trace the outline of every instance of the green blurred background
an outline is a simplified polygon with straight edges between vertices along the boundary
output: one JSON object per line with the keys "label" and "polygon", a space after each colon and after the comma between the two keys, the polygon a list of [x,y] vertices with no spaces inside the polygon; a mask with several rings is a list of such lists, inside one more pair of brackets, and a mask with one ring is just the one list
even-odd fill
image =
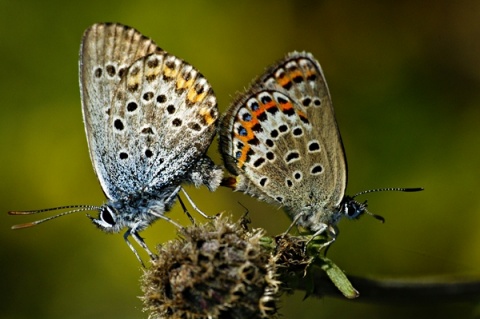
{"label": "green blurred background", "polygon": [[[161,47],[193,64],[207,77],[216,92],[221,111],[225,110],[236,93],[244,88],[269,65],[294,49],[311,51],[322,65],[328,81],[349,161],[349,193],[380,187],[426,187],[423,193],[381,193],[368,195],[371,211],[386,217],[384,225],[367,216],[358,221],[340,222],[341,234],[328,255],[350,274],[380,278],[422,278],[434,276],[480,276],[480,171],[480,1],[474,1],[270,1],[124,1],[0,1],[0,103],[2,110],[0,133],[2,152],[0,167],[0,227],[1,318],[146,318],[141,311],[139,280],[142,271],[120,235],[105,235],[92,226],[83,213],[53,221],[30,229],[12,231],[9,226],[36,218],[8,216],[7,210],[43,208],[69,204],[102,204],[104,198],[90,163],[81,115],[77,68],[79,44],[84,29],[96,22],[114,21],[133,26],[156,41]],[[396,305],[364,303],[332,298],[302,300],[303,293],[283,298],[281,311],[285,318],[402,318],[406,317],[467,318],[480,316],[477,303],[405,304]],[[254,227],[264,227],[272,234],[281,233],[290,222],[278,209],[223,188],[215,193],[188,188],[197,205],[211,214],[223,211],[231,212],[238,218],[244,211],[237,200],[249,208]],[[175,228],[161,220],[143,234],[150,246],[175,238]],[[169,216],[187,223],[178,203]],[[216,140],[208,152],[220,164]]]}

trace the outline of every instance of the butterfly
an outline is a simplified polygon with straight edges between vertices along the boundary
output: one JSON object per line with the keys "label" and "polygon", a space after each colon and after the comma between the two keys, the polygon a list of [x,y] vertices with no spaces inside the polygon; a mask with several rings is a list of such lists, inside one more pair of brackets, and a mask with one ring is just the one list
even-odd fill
{"label": "butterfly", "polygon": [[[362,203],[355,200],[355,196],[376,191],[403,191],[410,192],[422,190],[421,188],[387,188],[367,191],[351,196],[345,195],[347,184],[347,161],[339,129],[335,117],[330,95],[322,68],[312,54],[304,52],[291,52],[282,60],[267,69],[263,75],[256,79],[249,89],[235,100],[221,119],[220,128],[220,149],[226,168],[234,177],[224,178],[223,185],[270,203],[282,206],[293,221],[292,225],[298,225],[312,233],[314,237],[326,233],[330,239],[325,246],[334,241],[338,232],[336,225],[342,217],[354,219],[368,212],[366,202]],[[379,216],[371,214],[379,219],[383,219]]]}
{"label": "butterfly", "polygon": [[[66,212],[34,222],[13,226],[19,228],[32,226],[63,215],[81,211],[96,210],[99,217],[89,216],[96,226],[107,233],[116,233],[126,228],[124,239],[141,263],[139,255],[129,240],[130,236],[153,257],[150,251],[138,233],[158,219],[165,219],[178,227],[182,227],[164,214],[171,208],[182,189],[182,183],[190,183],[196,186],[205,185],[213,192],[219,185],[224,172],[205,153],[215,135],[219,115],[215,95],[209,83],[193,66],[161,49],[150,39],[133,28],[115,23],[100,23],[92,26],[85,31],[81,45],[79,67],[83,117],[90,156],[94,169],[107,200],[105,204],[98,206],[79,205],[32,211],[12,211],[13,215],[30,214],[59,209],[71,209]],[[185,196],[200,213],[188,195],[184,192]]]}

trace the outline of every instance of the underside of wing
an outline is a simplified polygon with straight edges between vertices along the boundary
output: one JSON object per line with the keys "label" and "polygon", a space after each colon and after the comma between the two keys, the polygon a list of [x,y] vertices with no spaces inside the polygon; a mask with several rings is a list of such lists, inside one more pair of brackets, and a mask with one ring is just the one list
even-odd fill
{"label": "underside of wing", "polygon": [[175,56],[165,53],[155,53],[135,61],[128,69],[124,79],[120,82],[112,103],[112,109],[106,121],[108,128],[108,140],[113,142],[112,151],[105,155],[109,161],[116,161],[119,168],[108,173],[116,179],[120,181],[130,189],[140,189],[148,185],[153,188],[161,189],[168,184],[177,183],[186,175],[193,164],[203,156],[210,144],[214,135],[218,114],[216,98],[208,82],[196,69]]}
{"label": "underside of wing", "polygon": [[91,159],[103,189],[108,198],[117,198],[139,190],[145,191],[147,187],[160,189],[166,185],[176,184],[176,178],[184,175],[196,159],[203,155],[212,140],[218,115],[215,95],[205,78],[192,66],[160,49],[152,40],[144,36],[134,29],[118,24],[97,24],[85,31],[80,54],[80,79],[84,120]]}
{"label": "underside of wing", "polygon": [[151,39],[147,38],[134,29],[123,25],[112,23],[98,23],[86,30],[83,36],[80,52],[79,70],[83,117],[91,160],[103,190],[107,197],[111,198],[119,192],[107,171],[107,167],[111,165],[104,156],[109,152],[106,138],[107,130],[105,120],[116,88],[130,65],[139,58],[156,51],[161,51]]}
{"label": "underside of wing", "polygon": [[240,190],[288,207],[294,207],[302,203],[306,205],[313,202],[340,204],[345,190],[347,175],[345,157],[328,90],[321,68],[317,61],[309,53],[291,53],[286,58],[270,68],[264,75],[257,79],[247,93],[236,100],[223,119],[221,131],[221,149],[227,168],[238,177]]}

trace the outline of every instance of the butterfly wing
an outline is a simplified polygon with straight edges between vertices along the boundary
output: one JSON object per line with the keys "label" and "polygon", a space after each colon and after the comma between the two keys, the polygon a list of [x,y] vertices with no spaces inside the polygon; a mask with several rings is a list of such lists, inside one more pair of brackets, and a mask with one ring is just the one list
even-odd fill
{"label": "butterfly wing", "polygon": [[238,175],[236,188],[264,200],[285,206],[287,210],[298,211],[306,206],[315,206],[322,210],[330,210],[339,205],[344,195],[347,181],[347,164],[328,89],[321,67],[310,53],[289,53],[286,58],[268,69],[264,75],[257,79],[248,91],[235,101],[222,120],[220,135],[221,151],[227,168],[233,175]]}
{"label": "butterfly wing", "polygon": [[106,196],[115,199],[137,191],[147,191],[154,192],[180,183],[196,160],[202,157],[212,140],[218,115],[216,98],[209,84],[201,74],[190,65],[160,49],[153,42],[134,29],[117,24],[96,24],[86,31],[82,43],[80,63],[80,78],[84,119],[91,158],[96,172]]}
{"label": "butterfly wing", "polygon": [[79,68],[83,116],[90,155],[93,166],[104,192],[108,198],[114,198],[120,191],[108,169],[112,166],[111,160],[107,155],[112,144],[106,137],[109,130],[108,121],[111,111],[111,103],[118,84],[128,67],[136,60],[159,49],[153,41],[143,36],[137,30],[118,24],[96,24],[85,31],[81,44]]}

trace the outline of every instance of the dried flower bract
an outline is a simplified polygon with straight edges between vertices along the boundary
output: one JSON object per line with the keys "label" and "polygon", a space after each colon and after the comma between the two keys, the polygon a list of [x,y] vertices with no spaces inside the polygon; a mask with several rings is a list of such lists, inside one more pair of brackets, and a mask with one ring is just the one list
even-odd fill
{"label": "dried flower bract", "polygon": [[275,318],[277,314],[277,299],[280,285],[275,276],[276,266],[269,250],[262,247],[260,240],[264,235],[264,230],[247,231],[241,222],[235,223],[220,216],[211,223],[191,226],[180,231],[180,238],[159,247],[159,257],[152,262],[152,267],[145,273],[142,286],[144,293],[143,299],[146,311],[150,312],[150,318]]}

